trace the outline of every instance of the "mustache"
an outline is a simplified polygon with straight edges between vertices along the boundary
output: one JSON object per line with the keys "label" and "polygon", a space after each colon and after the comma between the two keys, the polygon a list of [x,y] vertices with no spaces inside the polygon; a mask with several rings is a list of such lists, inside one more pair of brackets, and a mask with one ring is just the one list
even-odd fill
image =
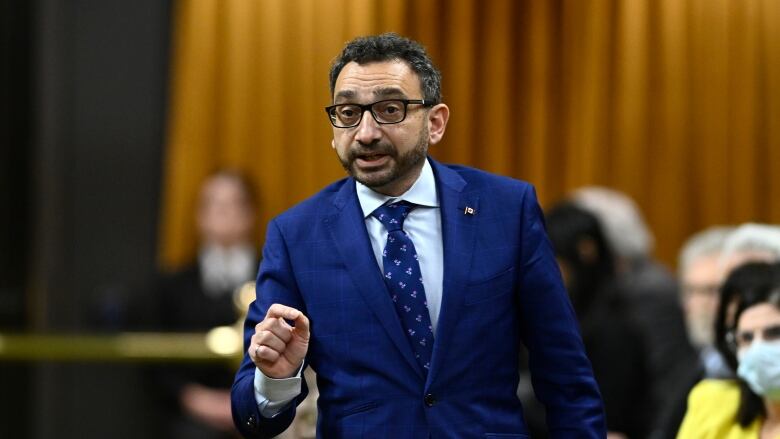
{"label": "mustache", "polygon": [[385,143],[374,143],[370,145],[357,144],[350,149],[348,153],[348,160],[353,161],[360,157],[379,154],[383,155],[396,156],[396,150],[392,145]]}

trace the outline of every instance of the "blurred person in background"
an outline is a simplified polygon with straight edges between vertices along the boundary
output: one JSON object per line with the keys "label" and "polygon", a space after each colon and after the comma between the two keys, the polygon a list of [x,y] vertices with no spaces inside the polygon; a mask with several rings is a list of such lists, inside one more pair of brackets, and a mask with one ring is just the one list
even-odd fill
{"label": "blurred person in background", "polygon": [[697,360],[697,353],[688,341],[686,328],[678,293],[677,282],[669,271],[652,257],[654,238],[647,226],[636,203],[625,194],[608,188],[592,186],[581,188],[573,192],[570,199],[578,206],[590,212],[597,217],[602,227],[609,246],[615,256],[615,265],[622,292],[627,300],[629,312],[642,333],[648,350],[648,368],[652,384],[653,407],[651,411],[657,424],[661,408],[669,404],[673,396],[668,390],[679,386],[679,380]]}
{"label": "blurred person in background", "polygon": [[719,293],[723,280],[723,271],[719,265],[726,240],[733,231],[734,227],[712,227],[694,235],[684,245],[680,254],[678,268],[681,286],[682,300],[689,340],[699,353],[700,364],[704,376],[710,378],[724,378],[729,377],[733,374],[715,347],[714,338],[715,318],[719,302]]}
{"label": "blurred person in background", "polygon": [[752,262],[748,261],[732,270],[728,275],[720,291],[720,302],[716,316],[715,327],[715,345],[731,372],[730,378],[734,378],[738,365],[737,357],[729,345],[728,334],[734,330],[736,326],[735,312],[738,306],[740,297],[747,291],[752,291],[767,285],[768,279],[772,279],[774,267],[770,263],[757,261]]}
{"label": "blurred person in background", "polygon": [[615,261],[596,216],[570,203],[563,203],[552,208],[546,215],[548,232],[572,303],[581,326],[583,340],[604,400],[609,437],[621,437],[642,438],[647,437],[650,421],[652,399],[648,398],[651,381],[647,368],[647,352],[641,332],[629,318],[625,298],[616,279]]}
{"label": "blurred person in background", "polygon": [[760,282],[762,278],[755,270],[761,270],[760,266],[756,267],[754,263],[767,262],[771,263],[780,262],[780,226],[765,224],[746,223],[741,225],[731,233],[725,243],[719,263],[722,278],[726,279],[723,285],[715,323],[715,344],[733,372],[737,367],[737,357],[732,355],[726,342],[726,334],[734,328],[735,322],[734,315],[736,307],[736,300],[742,290],[754,288],[756,282]]}
{"label": "blurred person in background", "polygon": [[723,247],[734,227],[710,227],[690,237],[683,246],[678,261],[678,269],[681,295],[689,341],[698,352],[698,361],[691,363],[689,370],[681,374],[677,385],[669,390],[670,394],[675,395],[671,402],[660,408],[660,415],[657,422],[658,437],[673,437],[678,430],[684,416],[689,392],[702,378],[725,378],[733,376],[733,372],[715,346],[715,324],[723,276],[723,271],[720,265]]}
{"label": "blurred person in background", "polygon": [[780,226],[771,224],[746,223],[741,225],[732,233],[724,244],[720,265],[723,272],[728,273],[735,267],[747,261],[780,261]]}
{"label": "blurred person in background", "polygon": [[736,360],[736,379],[706,379],[696,385],[690,394],[687,413],[677,437],[681,439],[695,438],[756,439],[780,439],[780,264],[754,263],[735,268],[726,281],[726,285],[745,284],[728,300],[734,315],[724,314],[726,320],[732,319],[733,328],[728,329],[724,357],[730,357]]}
{"label": "blurred person in background", "polygon": [[663,431],[667,434],[663,437],[669,437],[679,426],[685,413],[688,396],[681,394],[704,378],[726,378],[733,377],[738,365],[737,357],[727,344],[726,335],[734,330],[736,323],[735,314],[739,299],[745,291],[752,291],[766,284],[771,277],[772,267],[766,263],[780,261],[780,228],[772,225],[747,223],[739,226],[723,236],[717,256],[706,261],[697,275],[686,277],[686,267],[695,267],[685,261],[695,262],[695,255],[707,253],[706,247],[715,248],[719,240],[717,228],[707,238],[707,232],[702,232],[698,244],[694,243],[681,254],[680,270],[683,282],[691,284],[707,279],[704,271],[710,275],[709,279],[725,279],[720,288],[711,332],[703,329],[699,333],[712,334],[713,343],[725,367],[720,375],[713,369],[700,368],[691,375],[676,401],[666,408],[663,418]]}
{"label": "blurred person in background", "polygon": [[[238,172],[223,170],[211,175],[202,183],[196,215],[199,242],[198,259],[177,272],[164,275],[160,279],[157,293],[159,329],[175,332],[205,332],[217,326],[233,325],[239,317],[233,299],[233,292],[247,281],[253,280],[258,264],[254,240],[256,202],[253,189],[247,178]],[[161,392],[170,411],[167,438],[237,438],[230,410],[230,388],[234,372],[226,365],[172,365],[159,368],[155,374],[155,384]]]}
{"label": "blurred person in background", "polygon": [[590,212],[598,218],[607,241],[615,257],[616,270],[633,289],[636,294],[646,289],[660,294],[669,294],[676,291],[676,283],[670,272],[652,257],[655,238],[649,229],[637,204],[627,194],[605,187],[590,186],[576,189],[569,198],[576,205]]}

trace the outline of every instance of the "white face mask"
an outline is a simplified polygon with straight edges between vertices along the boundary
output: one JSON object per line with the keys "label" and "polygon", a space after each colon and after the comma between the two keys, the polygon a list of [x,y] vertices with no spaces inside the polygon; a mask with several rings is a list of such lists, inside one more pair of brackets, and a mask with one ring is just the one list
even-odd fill
{"label": "white face mask", "polygon": [[737,372],[738,376],[747,382],[750,388],[757,394],[776,401],[780,400],[780,341],[767,342],[761,341],[754,341],[747,349],[743,350],[738,353],[739,365]]}

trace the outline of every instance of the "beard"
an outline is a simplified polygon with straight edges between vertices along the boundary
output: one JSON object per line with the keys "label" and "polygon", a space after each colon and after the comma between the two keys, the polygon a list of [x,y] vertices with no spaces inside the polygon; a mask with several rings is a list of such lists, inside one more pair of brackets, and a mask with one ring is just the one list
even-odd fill
{"label": "beard", "polygon": [[[360,144],[351,147],[346,153],[346,157],[338,156],[343,167],[355,180],[372,189],[381,188],[399,181],[412,175],[420,166],[427,156],[428,144],[428,129],[425,125],[420,132],[414,148],[400,155],[397,150],[392,144],[378,142],[368,146]],[[373,155],[386,155],[391,159],[387,165],[371,170],[360,169],[355,162],[359,158]]]}

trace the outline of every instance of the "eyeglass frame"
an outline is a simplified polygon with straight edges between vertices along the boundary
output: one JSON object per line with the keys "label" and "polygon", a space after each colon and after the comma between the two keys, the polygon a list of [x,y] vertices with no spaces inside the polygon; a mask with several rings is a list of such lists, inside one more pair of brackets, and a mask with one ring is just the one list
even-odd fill
{"label": "eyeglass frame", "polygon": [[[385,99],[366,104],[346,103],[336,104],[325,107],[325,110],[332,127],[345,129],[359,126],[363,119],[363,115],[367,110],[378,125],[391,125],[403,122],[407,118],[409,104],[418,104],[424,107],[431,107],[435,105],[434,101],[422,99]],[[404,103],[403,112],[404,110],[403,118],[395,122],[380,122],[372,109],[374,105],[384,102],[390,102],[392,101]],[[341,106],[354,106],[360,108],[360,116],[354,125],[344,126],[336,125],[334,119],[336,118],[331,116],[331,110]]]}
{"label": "eyeglass frame", "polygon": [[721,286],[717,284],[703,284],[683,283],[682,288],[683,292],[686,297],[697,296],[705,296],[711,298],[719,295]]}

